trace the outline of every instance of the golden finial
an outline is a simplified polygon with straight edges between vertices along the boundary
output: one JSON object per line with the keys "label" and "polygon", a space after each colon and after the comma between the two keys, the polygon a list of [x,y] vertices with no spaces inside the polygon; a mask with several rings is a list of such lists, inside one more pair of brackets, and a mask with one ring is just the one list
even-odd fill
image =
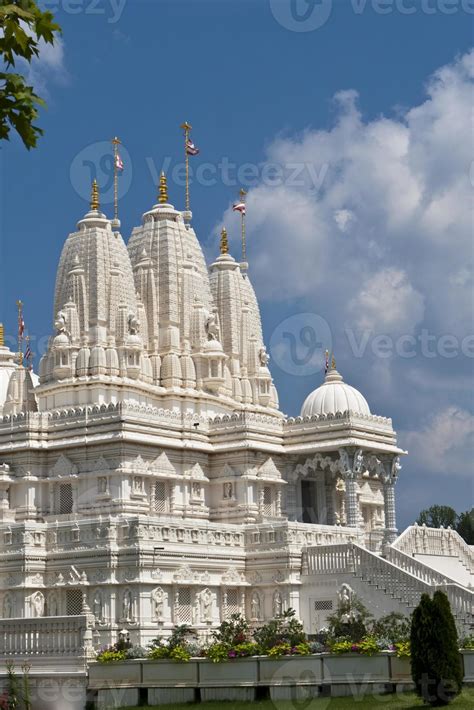
{"label": "golden finial", "polygon": [[332,356],[331,369],[336,369],[336,362],[334,354]]}
{"label": "golden finial", "polygon": [[168,197],[167,180],[166,176],[163,171],[160,176],[158,200],[160,204],[168,204]]}
{"label": "golden finial", "polygon": [[1,322],[0,325],[0,347],[4,347],[5,346],[4,335],[4,326]]}
{"label": "golden finial", "polygon": [[247,194],[247,190],[246,192],[243,188],[241,188],[239,194],[242,201],[244,201],[245,198]]}
{"label": "golden finial", "polygon": [[95,178],[92,183],[91,196],[90,208],[94,211],[98,211],[100,206],[99,199],[99,190],[98,186],[97,181]]}
{"label": "golden finial", "polygon": [[228,254],[229,250],[227,231],[226,230],[224,226],[221,231],[220,248],[220,253],[223,254]]}

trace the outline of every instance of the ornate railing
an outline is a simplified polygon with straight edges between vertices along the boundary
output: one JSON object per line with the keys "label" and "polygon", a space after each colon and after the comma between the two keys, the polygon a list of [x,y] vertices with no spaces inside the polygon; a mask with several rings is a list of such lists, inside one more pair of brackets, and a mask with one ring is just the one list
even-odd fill
{"label": "ornate railing", "polygon": [[413,525],[408,527],[393,544],[393,547],[408,554],[422,554],[448,556],[453,556],[458,558],[470,571],[474,571],[474,551],[463,539],[457,532],[449,528],[431,528],[424,526]]}
{"label": "ornate railing", "polygon": [[30,659],[55,656],[60,657],[68,656],[79,657],[90,657],[92,647],[88,638],[87,615],[74,616],[1,619],[0,624],[0,658],[17,657],[26,657]]}

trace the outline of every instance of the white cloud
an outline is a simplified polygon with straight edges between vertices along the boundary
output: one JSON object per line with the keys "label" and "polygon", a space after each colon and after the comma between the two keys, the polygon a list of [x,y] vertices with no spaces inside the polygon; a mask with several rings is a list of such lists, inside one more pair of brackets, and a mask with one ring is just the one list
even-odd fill
{"label": "white cloud", "polygon": [[[412,331],[428,314],[432,326],[442,332],[456,332],[463,337],[469,328],[472,303],[472,281],[462,275],[472,270],[472,187],[469,177],[473,140],[471,127],[474,51],[436,72],[426,84],[426,100],[394,118],[381,116],[364,122],[357,105],[358,97],[355,91],[339,92],[334,98],[336,110],[335,124],[328,130],[307,130],[297,137],[278,138],[267,148],[267,161],[285,166],[299,164],[303,168],[301,184],[261,185],[248,192],[248,235],[253,255],[252,270],[261,298],[285,300],[305,297],[309,303],[326,305],[329,292],[333,303],[332,314],[338,323],[374,324],[376,328]],[[321,186],[315,185],[316,175],[325,176]],[[447,281],[455,287],[443,288]]]}
{"label": "white cloud", "polygon": [[[414,506],[407,492],[418,485],[424,496],[423,503],[446,499],[461,508],[471,486],[474,443],[474,420],[470,390],[473,361],[461,354],[455,358],[441,357],[435,346],[442,335],[453,334],[461,344],[473,331],[473,284],[472,201],[474,184],[472,118],[474,55],[474,50],[435,72],[426,83],[424,99],[418,105],[367,120],[360,114],[357,91],[340,92],[334,96],[335,119],[329,130],[308,129],[298,135],[275,139],[267,148],[266,161],[284,166],[299,165],[302,170],[301,184],[262,185],[249,190],[247,227],[252,279],[262,306],[274,316],[284,302],[285,318],[294,302],[294,312],[318,313],[330,322],[340,372],[366,395],[373,411],[394,418],[402,446],[410,451],[398,489],[407,507]],[[364,353],[357,355],[344,332],[346,328],[359,343],[368,329],[379,335],[414,337],[415,359],[403,358],[394,351],[388,358],[376,355],[369,338]],[[279,384],[283,407],[294,414],[301,405],[290,384],[283,379]],[[425,331],[431,335],[431,352],[424,353],[419,339]],[[449,474],[450,479],[438,475],[436,487],[426,481],[432,473]],[[424,419],[427,411],[435,413],[427,423]],[[231,224],[230,208],[223,219]]]}
{"label": "white cloud", "polygon": [[[19,65],[24,73],[27,83],[33,86],[36,92],[43,97],[48,95],[48,86],[51,81],[57,84],[63,84],[67,82],[68,76],[65,64],[65,46],[61,35],[55,34],[54,40],[54,44],[47,43],[42,39],[39,40],[38,45],[39,55],[33,58],[30,63],[23,59],[19,59]],[[28,27],[24,28],[28,31]]]}
{"label": "white cloud", "polygon": [[357,329],[368,329],[381,333],[385,332],[394,334],[400,332],[411,333],[415,327],[422,319],[424,312],[424,298],[410,283],[405,272],[399,269],[391,268],[386,268],[373,274],[367,284],[362,286],[359,292],[349,303],[349,309],[352,315],[352,321]]}
{"label": "white cloud", "polygon": [[465,410],[454,406],[450,406],[435,414],[420,431],[413,431],[405,433],[402,438],[409,451],[411,462],[434,474],[442,474],[453,477],[460,476],[473,477],[473,469],[472,456],[474,449],[474,415]]}

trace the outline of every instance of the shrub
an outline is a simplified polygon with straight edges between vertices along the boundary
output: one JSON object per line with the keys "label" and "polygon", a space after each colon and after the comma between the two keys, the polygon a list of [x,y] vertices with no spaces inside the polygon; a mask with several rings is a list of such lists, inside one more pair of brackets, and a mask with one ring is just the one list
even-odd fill
{"label": "shrub", "polygon": [[220,642],[216,642],[211,644],[206,651],[206,656],[215,663],[223,662],[229,660],[229,655],[231,648],[228,643]]}
{"label": "shrub", "polygon": [[124,649],[118,650],[113,646],[100,651],[97,655],[97,661],[101,663],[110,663],[123,661],[126,659],[126,655],[127,651]]}
{"label": "shrub", "polygon": [[417,694],[427,703],[433,706],[440,706],[449,704],[460,691],[462,682],[462,669],[456,627],[447,596],[442,592],[436,591],[432,600],[427,594],[423,594],[418,606],[413,613],[411,629],[411,662],[412,676]]}
{"label": "shrub", "polygon": [[290,655],[291,651],[291,645],[287,642],[280,642],[268,650],[268,656],[271,658],[278,658],[285,655]]}
{"label": "shrub", "polygon": [[358,643],[358,652],[364,655],[371,656],[377,654],[380,650],[376,638],[373,636],[366,636]]}
{"label": "shrub", "polygon": [[217,643],[223,643],[229,646],[229,647],[244,643],[249,640],[249,624],[241,614],[237,613],[231,615],[230,620],[224,621],[221,623],[217,630],[212,633],[213,640]]}
{"label": "shrub", "polygon": [[349,602],[339,601],[337,610],[331,615],[327,619],[329,634],[332,638],[339,639],[348,638],[354,642],[357,642],[367,634],[372,616],[363,603],[354,595]]}
{"label": "shrub", "polygon": [[296,612],[292,609],[288,609],[284,614],[272,620],[254,632],[254,639],[263,653],[267,653],[276,646],[283,643],[288,643],[290,647],[294,647],[303,642],[306,642],[306,636],[301,623],[296,617]]}
{"label": "shrub", "polygon": [[177,645],[170,649],[169,657],[175,661],[180,662],[187,662],[190,660],[191,656],[189,652],[186,647],[187,646],[181,645]]}
{"label": "shrub", "polygon": [[309,643],[310,653],[315,654],[323,653],[327,650],[327,646],[319,641],[313,641]]}
{"label": "shrub", "polygon": [[474,635],[470,635],[470,636],[465,637],[461,640],[460,644],[460,648],[470,650],[474,650]]}
{"label": "shrub", "polygon": [[330,646],[330,651],[335,654],[350,653],[353,649],[353,645],[352,641],[348,640],[340,640],[333,642]]}
{"label": "shrub", "polygon": [[411,656],[411,652],[410,641],[402,641],[398,642],[394,645],[394,649],[398,658],[408,658]]}
{"label": "shrub", "polygon": [[371,630],[372,634],[378,638],[388,639],[392,644],[403,641],[407,641],[410,637],[410,619],[402,614],[395,612],[389,614],[374,621]]}
{"label": "shrub", "polygon": [[126,650],[126,658],[131,660],[136,659],[146,658],[148,654],[146,648],[138,645],[134,645]]}

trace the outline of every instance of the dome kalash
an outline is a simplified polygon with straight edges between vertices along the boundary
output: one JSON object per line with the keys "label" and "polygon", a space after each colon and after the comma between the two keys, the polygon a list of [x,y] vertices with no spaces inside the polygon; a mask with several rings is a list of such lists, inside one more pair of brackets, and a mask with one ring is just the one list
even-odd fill
{"label": "dome kalash", "polygon": [[[170,203],[166,176],[161,174],[156,204],[142,215],[142,225],[134,228],[127,246],[119,233],[120,221],[108,219],[100,210],[98,185],[94,180],[90,209],[66,241],[61,256],[56,281],[54,319],[55,334],[40,365],[40,387],[38,391],[42,409],[92,403],[114,405],[123,401],[203,412],[202,407],[211,415],[232,412],[241,407],[261,410],[281,418],[276,390],[267,365],[269,360],[263,340],[259,307],[247,271],[247,264],[239,263],[229,254],[225,235],[221,240],[221,254],[209,268],[191,222],[192,212],[178,210]],[[97,387],[87,387],[92,381]]]}
{"label": "dome kalash", "polygon": [[356,414],[369,415],[371,414],[369,406],[363,395],[356,389],[343,381],[343,376],[337,371],[334,361],[332,367],[328,370],[323,384],[309,394],[303,404],[300,417],[310,417],[318,415],[334,415],[338,413],[350,412]]}

